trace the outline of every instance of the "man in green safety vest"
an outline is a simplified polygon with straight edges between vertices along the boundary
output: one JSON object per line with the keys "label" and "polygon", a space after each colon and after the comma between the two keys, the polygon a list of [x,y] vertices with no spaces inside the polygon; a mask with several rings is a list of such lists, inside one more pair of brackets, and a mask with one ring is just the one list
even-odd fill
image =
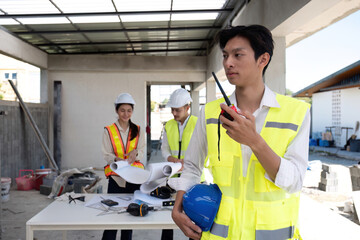
{"label": "man in green safety vest", "polygon": [[[271,31],[260,25],[230,27],[222,30],[218,33],[218,40],[223,56],[223,66],[228,81],[235,86],[235,91],[229,96],[230,106],[226,104],[224,98],[207,103],[200,113],[199,119],[186,152],[184,160],[184,168],[179,180],[176,199],[172,214],[173,219],[185,235],[195,240],[220,239],[244,240],[293,239],[301,239],[298,227],[299,197],[308,162],[310,119],[309,104],[271,91],[264,83],[264,74],[273,54],[274,46]],[[187,215],[183,212],[183,197],[186,192],[199,182],[203,166],[207,167],[212,174],[214,183],[218,186],[222,194],[220,205],[213,204],[218,210],[209,230],[204,231],[190,219],[191,215],[206,217],[214,210],[205,205],[203,201],[192,200],[188,210],[191,214]]]}
{"label": "man in green safety vest", "polygon": [[163,135],[162,146],[161,148],[163,157],[169,162],[181,162],[183,165],[183,159],[197,121],[197,117],[189,114],[190,104],[193,101],[189,93],[186,89],[181,88],[176,90],[171,94],[170,99],[166,106],[171,108],[171,112],[174,118],[168,121],[165,126],[165,130]]}
{"label": "man in green safety vest", "polygon": [[[197,117],[189,114],[190,102],[192,102],[192,98],[187,90],[182,88],[176,90],[172,93],[168,102],[166,106],[171,108],[171,112],[174,118],[168,121],[165,126],[165,130],[163,134],[162,146],[161,147],[163,157],[169,162],[180,163],[184,164],[183,159],[191,138],[194,129],[197,121]],[[163,230],[161,240],[173,240],[173,230]]]}

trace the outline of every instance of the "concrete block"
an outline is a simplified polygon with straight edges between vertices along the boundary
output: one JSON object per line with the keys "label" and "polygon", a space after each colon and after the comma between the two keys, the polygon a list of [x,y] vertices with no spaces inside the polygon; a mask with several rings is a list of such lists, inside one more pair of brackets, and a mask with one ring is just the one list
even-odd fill
{"label": "concrete block", "polygon": [[322,183],[328,186],[338,186],[338,180],[337,178],[331,179],[333,178],[326,179],[328,178],[321,178],[321,183]]}
{"label": "concrete block", "polygon": [[353,198],[355,214],[356,219],[359,220],[360,206],[360,191],[356,191],[356,193],[354,190],[353,195],[353,197],[351,198]]}
{"label": "concrete block", "polygon": [[41,185],[40,186],[40,194],[46,195],[47,196],[51,193],[52,187],[53,186]]}
{"label": "concrete block", "polygon": [[328,173],[332,172],[331,166],[327,164],[324,164],[323,162],[322,166],[322,170]]}
{"label": "concrete block", "polygon": [[321,173],[321,176],[322,178],[331,179],[329,178],[333,179],[337,178],[337,173],[335,172],[330,172],[330,173],[323,170]]}
{"label": "concrete block", "polygon": [[319,185],[319,189],[326,192],[337,192],[338,190],[338,186],[329,186],[324,184],[320,182]]}
{"label": "concrete block", "polygon": [[359,165],[355,165],[357,166],[353,166],[349,168],[351,176],[353,176],[360,177],[360,170]]}

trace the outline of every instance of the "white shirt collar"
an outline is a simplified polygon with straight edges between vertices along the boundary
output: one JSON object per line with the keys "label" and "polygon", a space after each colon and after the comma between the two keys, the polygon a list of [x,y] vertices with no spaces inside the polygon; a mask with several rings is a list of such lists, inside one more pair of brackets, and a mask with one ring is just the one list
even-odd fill
{"label": "white shirt collar", "polygon": [[186,126],[188,119],[189,121],[190,115],[190,113],[187,118],[185,120],[183,124],[182,125],[180,121],[177,121],[177,122],[179,126],[179,127],[184,126]]}
{"label": "white shirt collar", "polygon": [[[266,107],[274,107],[279,108],[280,106],[277,100],[276,99],[276,93],[271,90],[266,84],[265,86],[265,90],[262,98],[260,104],[259,109],[261,109],[265,106]],[[237,100],[235,94],[235,90],[229,97],[230,102],[236,106],[238,105],[237,102]]]}

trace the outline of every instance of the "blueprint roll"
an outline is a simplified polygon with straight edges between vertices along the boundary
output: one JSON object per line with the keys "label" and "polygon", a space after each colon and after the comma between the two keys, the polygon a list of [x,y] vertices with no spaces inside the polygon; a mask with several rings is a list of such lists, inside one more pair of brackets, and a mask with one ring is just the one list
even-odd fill
{"label": "blueprint roll", "polygon": [[150,172],[150,175],[148,180],[140,186],[140,191],[144,193],[149,193],[158,187],[166,185],[167,180],[173,176],[174,174],[178,173],[182,166],[182,163],[162,162],[160,163],[156,163],[150,164],[149,163],[148,168]]}
{"label": "blueprint roll", "polygon": [[137,184],[142,184],[146,182],[149,178],[150,172],[146,170],[136,167],[131,166],[127,161],[118,161],[111,164],[110,165],[111,170],[128,182],[130,183]]}

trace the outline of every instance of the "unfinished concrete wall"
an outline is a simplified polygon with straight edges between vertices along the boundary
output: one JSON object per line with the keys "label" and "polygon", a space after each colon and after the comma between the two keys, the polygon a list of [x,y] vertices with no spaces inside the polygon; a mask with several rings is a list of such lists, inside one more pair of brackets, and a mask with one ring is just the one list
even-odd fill
{"label": "unfinished concrete wall", "polygon": [[[98,55],[70,56],[57,55],[49,57],[48,77],[49,81],[49,98],[51,110],[50,115],[52,117],[53,105],[53,81],[62,81],[62,118],[61,122],[62,128],[61,139],[62,161],[62,169],[78,167],[78,168],[91,166],[101,168],[105,165],[101,152],[101,140],[104,127],[116,121],[116,114],[114,108],[114,100],[121,92],[128,92],[133,96],[136,102],[132,121],[137,124],[144,130],[146,126],[146,85],[163,83],[172,84],[204,82],[206,69],[206,57],[128,57],[112,55]],[[51,124],[50,129],[54,128]]]}
{"label": "unfinished concrete wall", "polygon": [[[12,184],[15,185],[15,178],[18,177],[20,169],[34,169],[32,170],[39,169],[42,164],[46,167],[50,167],[49,163],[43,150],[37,138],[35,133],[25,115],[18,102],[4,101],[0,99],[0,110],[2,113],[0,116],[0,149],[1,177],[12,177]],[[46,142],[48,142],[48,108],[47,104],[40,104],[26,103],[27,106]]]}

